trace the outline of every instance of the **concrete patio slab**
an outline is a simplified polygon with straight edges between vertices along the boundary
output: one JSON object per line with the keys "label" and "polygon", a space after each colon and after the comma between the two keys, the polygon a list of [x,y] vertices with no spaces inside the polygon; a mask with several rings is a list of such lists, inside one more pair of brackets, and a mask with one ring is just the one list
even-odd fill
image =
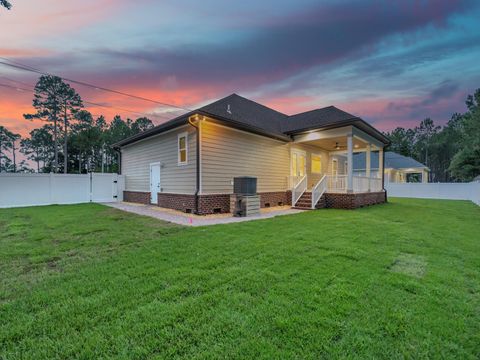
{"label": "concrete patio slab", "polygon": [[247,217],[234,217],[230,214],[200,215],[189,214],[169,209],[163,208],[153,205],[147,205],[135,203],[121,202],[117,203],[104,203],[104,205],[109,206],[124,211],[151,217],[165,221],[188,226],[206,226],[211,225],[233,223],[257,220],[275,217],[277,216],[294,214],[303,212],[304,210],[293,209],[289,206],[265,208],[260,210],[260,214]]}

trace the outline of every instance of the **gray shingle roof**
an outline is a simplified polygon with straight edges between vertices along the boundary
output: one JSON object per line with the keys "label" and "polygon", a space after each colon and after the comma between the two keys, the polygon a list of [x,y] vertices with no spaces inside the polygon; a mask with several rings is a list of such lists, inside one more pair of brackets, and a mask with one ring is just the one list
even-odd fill
{"label": "gray shingle roof", "polygon": [[188,116],[197,113],[206,115],[232,126],[236,126],[240,128],[288,141],[291,139],[290,134],[313,128],[320,128],[328,126],[341,126],[349,124],[353,124],[387,144],[388,140],[380,132],[359,118],[333,106],[314,110],[290,116],[277,111],[236,94],[232,94],[177,118],[173,119],[142,133],[123,140],[113,146],[123,146],[153,135],[158,134],[171,128],[188,123]]}
{"label": "gray shingle roof", "polygon": [[285,135],[281,130],[281,123],[285,121],[288,117],[288,116],[258,103],[235,94],[231,95],[197,109],[203,112],[241,123],[261,129],[277,135],[283,136]]}
{"label": "gray shingle roof", "polygon": [[[413,159],[413,158],[404,156],[394,152],[385,152],[385,168],[403,169],[410,168],[427,168],[425,165]],[[366,166],[366,152],[360,153],[354,153],[353,164],[354,170],[365,170]],[[371,169],[378,169],[379,163],[379,152],[371,152]]]}
{"label": "gray shingle roof", "polygon": [[329,106],[324,108],[313,110],[290,116],[287,120],[282,123],[282,131],[286,133],[322,126],[325,126],[340,122],[359,119],[359,118],[333,106]]}

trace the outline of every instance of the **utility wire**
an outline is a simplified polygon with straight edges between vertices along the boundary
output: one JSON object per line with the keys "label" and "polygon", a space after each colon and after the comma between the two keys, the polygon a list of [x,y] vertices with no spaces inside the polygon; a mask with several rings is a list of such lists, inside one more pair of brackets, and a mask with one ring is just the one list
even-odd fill
{"label": "utility wire", "polygon": [[[166,120],[170,119],[170,117],[162,116],[163,115],[151,114],[143,113],[132,110],[126,109],[98,103],[82,100],[85,104],[89,104],[92,106],[107,108],[118,110],[148,117],[159,117]],[[23,88],[17,86],[13,86],[8,84],[0,83],[1,88],[2,87],[9,88],[19,91],[33,92],[34,90],[33,89],[29,89]],[[17,80],[7,79],[10,81],[16,82],[21,83],[17,81],[15,81]],[[28,86],[30,86],[29,84],[23,83],[24,84]]]}
{"label": "utility wire", "polygon": [[22,70],[37,73],[43,75],[56,76],[60,78],[65,81],[92,88],[98,90],[100,90],[117,94],[133,98],[158,104],[164,106],[171,107],[187,111],[193,111],[187,108],[147,98],[127,93],[120,91],[99,86],[81,81],[76,80],[62,77],[51,73],[44,72],[40,70],[35,68],[9,59],[4,57],[0,57],[4,61],[0,61],[0,65],[1,64]]}
{"label": "utility wire", "polygon": [[1,77],[9,81],[20,84],[25,85],[30,87],[34,87],[32,85],[21,81],[16,80],[6,77],[2,75],[3,76],[0,76]]}

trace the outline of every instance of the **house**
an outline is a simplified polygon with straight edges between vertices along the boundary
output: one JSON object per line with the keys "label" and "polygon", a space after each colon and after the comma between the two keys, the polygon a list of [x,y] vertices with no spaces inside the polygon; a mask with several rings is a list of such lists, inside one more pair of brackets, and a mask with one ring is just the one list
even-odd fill
{"label": "house", "polygon": [[[394,152],[385,152],[384,167],[385,183],[425,182],[424,183],[428,182],[430,169],[426,166],[410,157],[403,156]],[[365,154],[357,153],[354,156],[354,174],[357,176],[365,176],[366,170],[366,161]],[[380,177],[378,169],[378,153],[372,153],[371,162],[371,174],[374,176]]]}
{"label": "house", "polygon": [[262,207],[289,205],[311,209],[320,207],[351,208],[385,202],[386,198],[382,178],[371,176],[371,169],[367,167],[365,177],[355,176],[353,169],[353,152],[365,152],[368,158],[378,151],[380,161],[379,166],[383,173],[383,149],[390,141],[380,132],[360,118],[332,106],[289,116],[238,95],[233,94],[115,144],[121,158],[121,172],[125,177],[124,201],[157,204],[161,207],[200,214],[223,213],[230,212],[230,195],[233,190],[233,178],[239,176],[253,176],[257,178],[257,189]]}

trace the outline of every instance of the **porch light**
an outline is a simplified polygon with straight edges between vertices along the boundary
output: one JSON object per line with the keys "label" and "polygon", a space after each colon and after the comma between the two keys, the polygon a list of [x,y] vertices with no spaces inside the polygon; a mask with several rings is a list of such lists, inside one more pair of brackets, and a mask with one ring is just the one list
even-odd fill
{"label": "porch light", "polygon": [[340,150],[340,147],[338,142],[336,142],[335,150],[336,148],[336,150]]}

